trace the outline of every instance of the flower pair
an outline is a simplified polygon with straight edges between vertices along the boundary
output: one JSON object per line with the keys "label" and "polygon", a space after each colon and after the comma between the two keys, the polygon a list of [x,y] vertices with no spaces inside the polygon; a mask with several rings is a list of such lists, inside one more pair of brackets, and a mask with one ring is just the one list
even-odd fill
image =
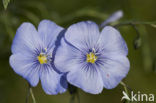
{"label": "flower pair", "polygon": [[[125,42],[118,31],[114,28],[109,26],[105,26],[101,32],[100,32],[97,24],[91,21],[81,22],[72,25],[64,32],[63,36],[59,42],[58,37],[64,30],[63,28],[48,20],[44,20],[40,22],[37,31],[32,24],[28,23],[23,23],[18,29],[15,36],[11,49],[13,54],[10,58],[10,63],[13,69],[16,73],[20,75],[28,81],[32,86],[36,86],[40,79],[44,91],[48,94],[53,94],[62,93],[66,91],[67,86],[67,82],[89,93],[96,94],[100,93],[104,87],[105,88],[110,89],[116,87],[121,80],[125,77],[129,70],[129,62],[127,58],[128,50]],[[61,43],[57,45],[56,41]]]}

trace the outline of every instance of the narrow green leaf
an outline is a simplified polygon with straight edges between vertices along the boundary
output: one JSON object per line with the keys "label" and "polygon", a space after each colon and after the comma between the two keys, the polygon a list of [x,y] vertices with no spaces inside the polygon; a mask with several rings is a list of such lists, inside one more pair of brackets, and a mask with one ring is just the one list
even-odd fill
{"label": "narrow green leaf", "polygon": [[10,1],[11,0],[3,0],[3,5],[5,10],[6,10],[8,5]]}

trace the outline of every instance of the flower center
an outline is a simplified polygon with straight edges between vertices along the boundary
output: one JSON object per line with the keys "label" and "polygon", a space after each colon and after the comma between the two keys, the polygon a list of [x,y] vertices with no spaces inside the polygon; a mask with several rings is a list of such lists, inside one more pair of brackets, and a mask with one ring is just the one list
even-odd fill
{"label": "flower center", "polygon": [[47,63],[48,59],[47,61],[47,55],[46,55],[42,53],[39,53],[41,54],[37,57],[39,62],[41,63],[39,64],[43,64]]}
{"label": "flower center", "polygon": [[92,52],[91,52],[85,56],[87,57],[87,62],[91,63],[95,63],[95,61],[96,61],[98,57]]}

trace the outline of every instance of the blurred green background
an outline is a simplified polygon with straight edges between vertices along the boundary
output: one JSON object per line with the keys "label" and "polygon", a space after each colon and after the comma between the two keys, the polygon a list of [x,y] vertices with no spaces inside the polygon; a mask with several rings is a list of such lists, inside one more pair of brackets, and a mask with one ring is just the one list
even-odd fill
{"label": "blurred green background", "polygon": [[[0,103],[25,103],[27,93],[28,85],[26,81],[21,77],[14,73],[14,72],[9,65],[9,57],[11,54],[10,47],[17,28],[18,28],[21,23],[27,21],[32,23],[37,26],[40,20],[45,19],[49,19],[66,28],[70,25],[76,22],[86,20],[93,20],[99,24],[105,20],[109,15],[118,10],[123,10],[125,16],[119,21],[122,22],[129,20],[142,21],[156,21],[156,0],[12,0],[8,6],[7,11],[3,9],[2,0],[0,2]],[[156,41],[156,28],[149,25],[137,25],[138,30],[140,34],[141,40],[141,47],[136,50],[135,51],[133,42],[136,37],[136,32],[133,27],[129,26],[122,26],[118,27],[118,28],[126,41],[129,49],[129,58],[131,66],[129,73],[123,81],[136,93],[139,91],[142,93],[151,93],[156,95]],[[102,93],[98,95],[91,95],[79,90],[81,103],[121,103],[122,91],[124,90],[123,86],[119,85],[114,89],[110,90],[104,89]],[[54,96],[52,95],[46,95],[43,91],[40,84],[37,87],[33,88],[34,94],[36,98],[37,103],[69,103],[70,97],[69,92],[59,95]],[[30,103],[32,102],[31,97],[29,100]]]}

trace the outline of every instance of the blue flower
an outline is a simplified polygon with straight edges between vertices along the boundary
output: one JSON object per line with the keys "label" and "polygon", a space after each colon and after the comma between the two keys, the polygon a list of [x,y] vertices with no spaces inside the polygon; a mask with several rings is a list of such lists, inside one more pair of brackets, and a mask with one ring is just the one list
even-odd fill
{"label": "blue flower", "polygon": [[98,25],[96,23],[89,21],[85,21],[87,22],[80,22],[76,24],[71,25],[67,30],[65,33],[65,37],[61,40],[61,45],[58,49],[55,56],[54,64],[58,70],[65,73],[66,72],[67,81],[71,84],[80,88],[89,93],[96,94],[101,93],[103,88],[111,89],[116,87],[119,83],[127,74],[130,66],[129,61],[127,57],[128,51],[127,46],[125,42],[118,31],[114,28],[110,26],[106,26],[100,33]]}
{"label": "blue flower", "polygon": [[58,74],[54,69],[53,64],[53,51],[55,47],[55,42],[59,34],[63,29],[63,28],[48,20],[44,20],[42,21],[41,21],[38,27],[38,31],[31,23],[23,23],[18,29],[14,38],[11,50],[13,54],[11,55],[10,60],[10,64],[14,71],[18,74],[24,78],[29,82],[32,87],[37,86],[37,85],[40,79],[41,81],[42,87],[47,94],[53,94],[62,93],[66,91],[67,83],[66,81],[61,81],[63,80],[63,76],[62,74]]}

